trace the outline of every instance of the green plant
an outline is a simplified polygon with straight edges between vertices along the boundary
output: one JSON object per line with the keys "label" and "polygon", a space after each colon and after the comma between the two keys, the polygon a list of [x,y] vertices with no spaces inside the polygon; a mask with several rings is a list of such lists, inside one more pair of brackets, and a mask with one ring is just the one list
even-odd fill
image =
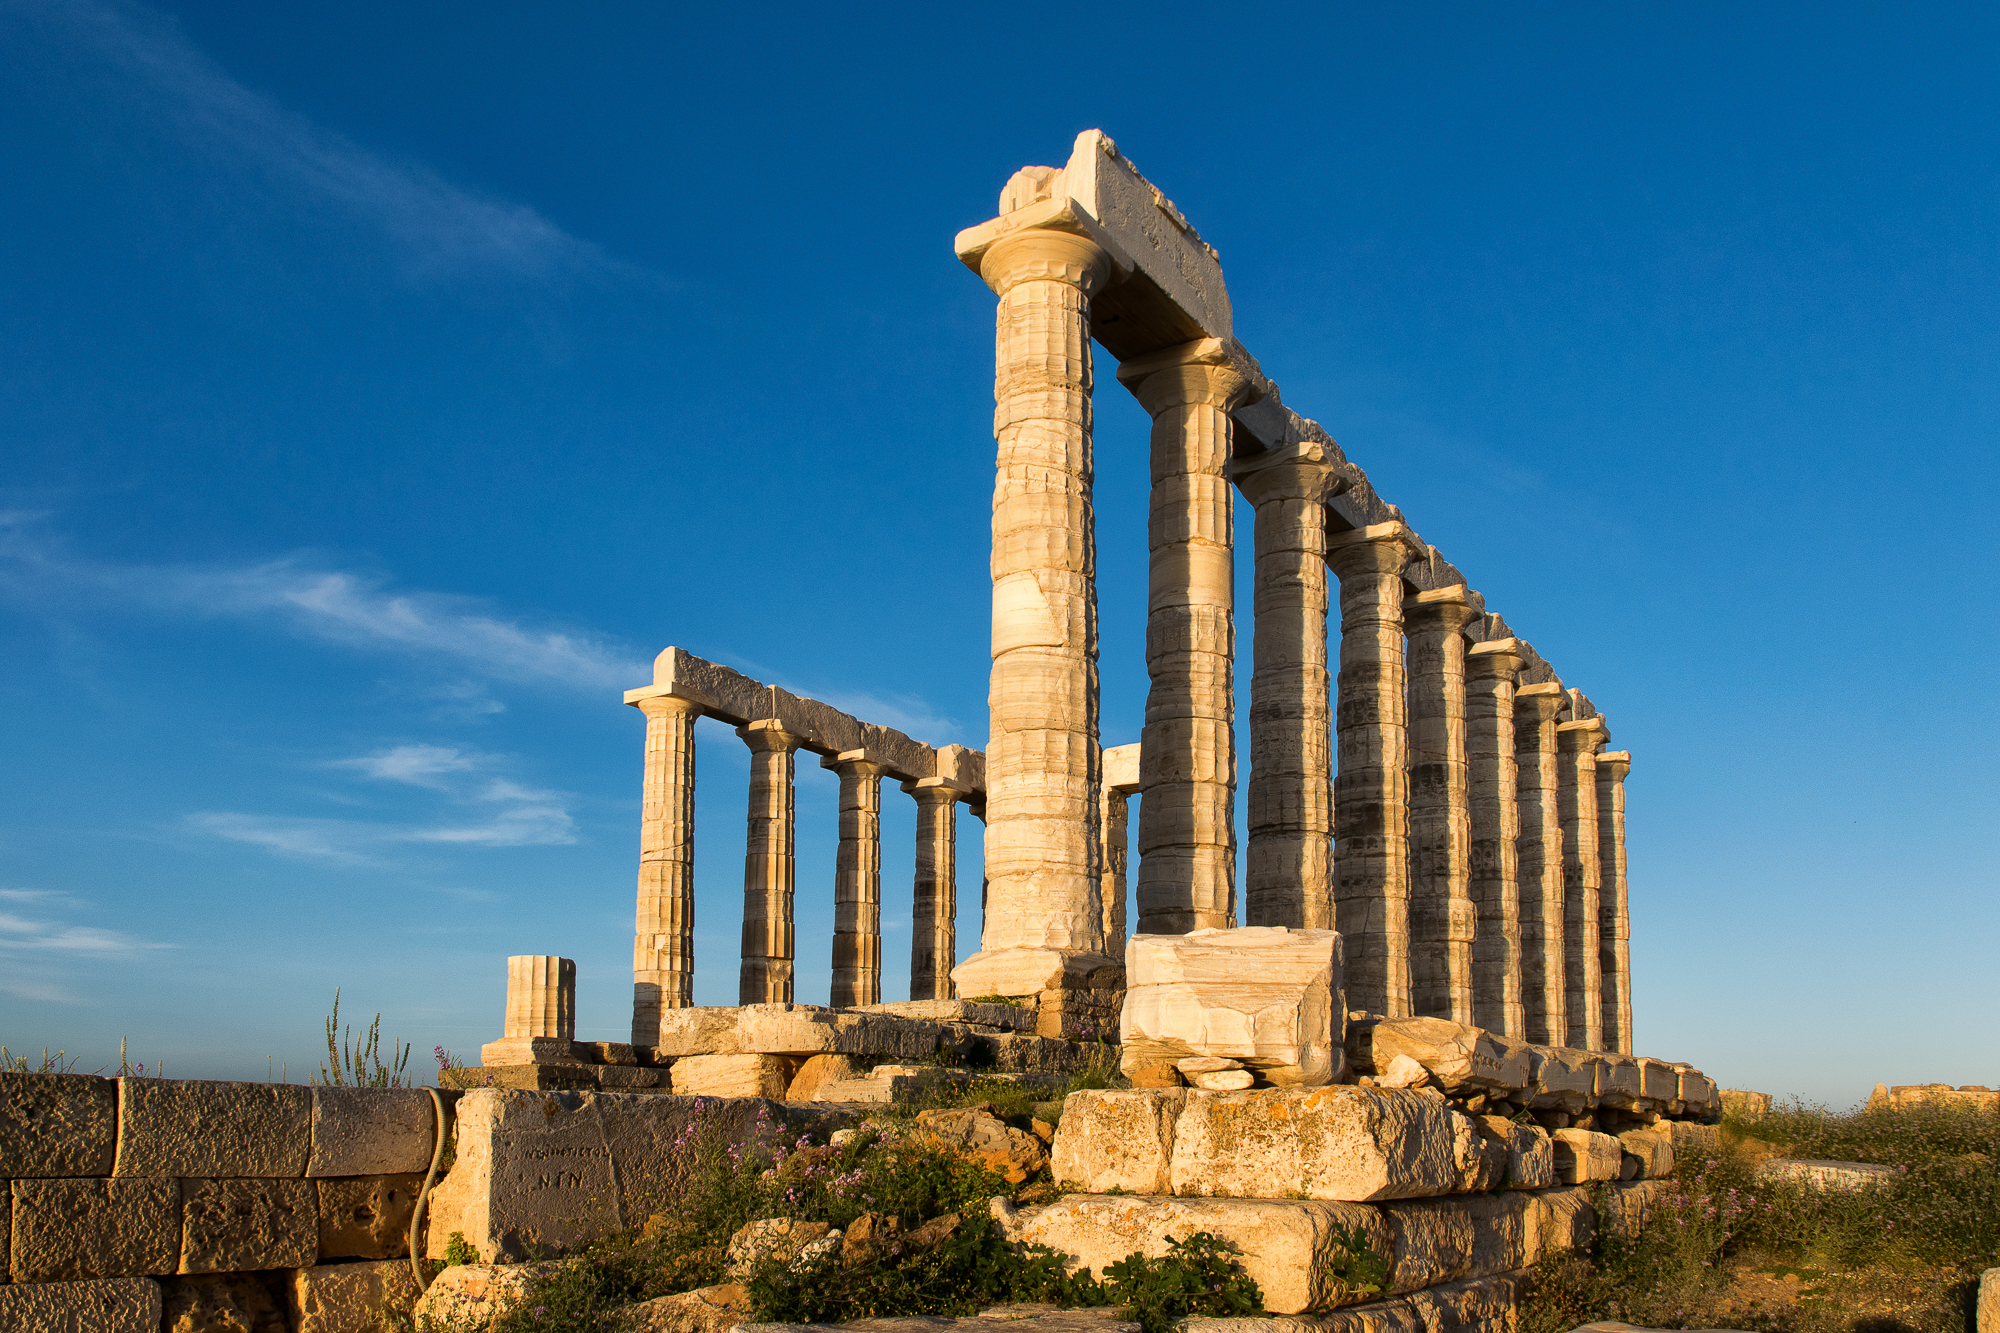
{"label": "green plant", "polygon": [[1105,1268],[1105,1283],[1110,1289],[1111,1303],[1127,1306],[1147,1333],[1165,1333],[1180,1319],[1189,1315],[1236,1316],[1254,1313],[1261,1309],[1261,1290],[1232,1257],[1228,1245],[1210,1233],[1196,1232],[1183,1239],[1168,1238],[1170,1254],[1154,1261],[1136,1253]]}
{"label": "green plant", "polygon": [[379,1041],[380,1013],[376,1014],[363,1039],[358,1043],[354,1041],[351,1027],[343,1031],[339,1024],[340,989],[336,988],[332,1012],[326,1020],[325,1033],[330,1065],[322,1067],[314,1082],[321,1085],[386,1088],[412,1086],[404,1073],[412,1050],[407,1042],[399,1049],[392,1039],[387,1050],[394,1063],[384,1064]]}
{"label": "green plant", "polygon": [[1380,1293],[1387,1289],[1390,1272],[1390,1263],[1372,1250],[1367,1234],[1361,1226],[1357,1225],[1350,1229],[1335,1226],[1332,1236],[1336,1250],[1326,1266],[1329,1278],[1339,1286],[1337,1294],[1341,1299],[1357,1298]]}
{"label": "green plant", "polygon": [[17,1055],[4,1046],[0,1044],[0,1072],[30,1074],[64,1074],[74,1072],[80,1057],[69,1057],[66,1051],[58,1050],[52,1053],[45,1047],[38,1062],[25,1055]]}
{"label": "green plant", "polygon": [[453,1266],[480,1263],[480,1254],[465,1238],[462,1231],[455,1230],[449,1236],[446,1248],[445,1261],[447,1266]]}
{"label": "green plant", "polygon": [[1025,1007],[1024,1001],[1020,998],[995,994],[989,994],[967,998],[963,1003],[978,1004],[1001,1005],[1018,1008]]}

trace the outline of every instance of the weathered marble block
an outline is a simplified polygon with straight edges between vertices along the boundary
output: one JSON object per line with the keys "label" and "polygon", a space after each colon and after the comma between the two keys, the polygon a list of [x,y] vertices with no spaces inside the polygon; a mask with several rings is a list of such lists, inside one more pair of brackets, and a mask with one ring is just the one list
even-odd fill
{"label": "weathered marble block", "polygon": [[1171,1173],[1173,1193],[1180,1196],[1287,1197],[1357,1201],[1435,1196],[1457,1192],[1462,1176],[1457,1120],[1442,1096],[1434,1092],[1334,1086],[1305,1090],[1278,1089],[1231,1093],[1190,1092],[1175,1128]]}
{"label": "weathered marble block", "polygon": [[1530,1196],[1512,1191],[1497,1194],[1385,1203],[1380,1210],[1394,1237],[1390,1293],[1407,1293],[1451,1281],[1485,1277],[1526,1267],[1526,1214],[1534,1204]]}
{"label": "weathered marble block", "polygon": [[1200,1199],[1072,1194],[1043,1207],[999,1212],[1005,1234],[1016,1244],[1045,1244],[1068,1258],[1070,1270],[1087,1269],[1100,1276],[1105,1268],[1135,1252],[1157,1259],[1169,1253],[1168,1240],[1204,1230],[1232,1245],[1245,1271],[1262,1288],[1265,1309],[1275,1314],[1294,1314],[1328,1305],[1338,1293],[1326,1270],[1336,1251],[1334,1231],[1360,1227],[1368,1236],[1373,1250],[1387,1259],[1392,1254],[1393,1236],[1379,1211],[1363,1204],[1265,1199]]}
{"label": "weathered marble block", "polygon": [[1171,1194],[1171,1168],[1176,1125],[1188,1093],[1179,1087],[1128,1091],[1078,1091],[1067,1096],[1052,1146],[1051,1174],[1057,1182],[1071,1182],[1082,1193]]}
{"label": "weathered marble block", "polygon": [[1523,1124],[1496,1116],[1484,1116],[1478,1120],[1480,1133],[1504,1146],[1508,1156],[1500,1188],[1511,1190],[1535,1190],[1555,1185],[1553,1146],[1547,1132],[1537,1125]]}
{"label": "weathered marble block", "polygon": [[855,1012],[881,1013],[908,1019],[962,1024],[1020,1032],[1033,1032],[1036,1025],[1036,1012],[1030,1007],[949,999],[941,999],[890,1002],[856,1007]]}
{"label": "weathered marble block", "polygon": [[159,1333],[162,1315],[160,1285],[149,1277],[0,1285],[0,1330],[23,1333]]}
{"label": "weathered marble block", "polygon": [[318,1225],[317,1259],[385,1259],[407,1255],[410,1225],[416,1197],[424,1178],[422,1174],[411,1174],[316,1180]]}
{"label": "weathered marble block", "polygon": [[1572,1114],[1581,1113],[1595,1103],[1596,1069],[1587,1053],[1566,1048],[1530,1046],[1531,1077],[1528,1091],[1529,1105],[1537,1109],[1559,1109]]}
{"label": "weathered marble block", "polygon": [[111,1174],[117,1129],[117,1081],[93,1076],[0,1073],[0,1179],[99,1176]]}
{"label": "weathered marble block", "polygon": [[1638,1177],[1645,1179],[1662,1179],[1672,1174],[1676,1160],[1673,1145],[1673,1133],[1666,1127],[1673,1122],[1661,1122],[1660,1126],[1626,1131],[1617,1136],[1623,1153],[1637,1159],[1639,1163]]}
{"label": "weathered marble block", "polygon": [[1596,1216],[1591,1199],[1592,1187],[1583,1186],[1538,1191],[1528,1195],[1532,1205],[1524,1215],[1524,1245],[1526,1261],[1530,1264],[1551,1253],[1582,1248],[1590,1244],[1595,1232]]}
{"label": "weathered marble block", "polygon": [[733,1098],[754,1097],[781,1099],[786,1096],[797,1062],[778,1056],[759,1054],[685,1056],[676,1060],[670,1072],[670,1089],[677,1095]]}
{"label": "weathered marble block", "polygon": [[[427,1171],[432,1158],[437,1133],[436,1116],[429,1093],[420,1089],[392,1089],[316,1087],[312,1088],[311,1149],[305,1174],[310,1177],[350,1177]],[[448,1117],[449,1094],[444,1095]]]}
{"label": "weathered marble block", "polygon": [[892,1014],[839,1010],[804,1005],[762,1004],[741,1007],[736,1023],[737,1049],[744,1053],[805,1056],[830,1053],[920,1059],[931,1056],[948,1035],[943,1023],[906,1018]]}
{"label": "weathered marble block", "polygon": [[184,1179],[180,1182],[182,1202],[182,1234],[178,1272],[189,1274],[291,1268],[310,1265],[314,1261],[318,1232],[315,1183],[309,1180],[245,1179]]}
{"label": "weathered marble block", "polygon": [[1340,936],[1335,931],[1253,927],[1230,930],[1199,930],[1186,935],[1135,935],[1126,946],[1127,992],[1121,1021],[1122,1067],[1138,1081],[1160,1081],[1163,1067],[1188,1056],[1219,1056],[1238,1061],[1266,1081],[1279,1087],[1319,1087],[1342,1075],[1346,1011]]}
{"label": "weathered marble block", "polygon": [[1619,1109],[1639,1109],[1643,1099],[1641,1072],[1638,1062],[1631,1057],[1599,1051],[1591,1056],[1595,1066],[1595,1097],[1598,1105]]}
{"label": "weathered marble block", "polygon": [[1526,1090],[1532,1082],[1532,1057],[1528,1046],[1473,1026],[1427,1017],[1374,1020],[1351,1027],[1348,1036],[1349,1055],[1356,1065],[1378,1073],[1386,1070],[1397,1056],[1406,1055],[1418,1062],[1448,1094],[1483,1092],[1505,1095]]}
{"label": "weathered marble block", "polygon": [[616,1230],[639,1228],[651,1214],[672,1212],[690,1185],[695,1166],[689,1147],[701,1134],[713,1134],[719,1142],[761,1146],[795,1139],[808,1130],[820,1135],[854,1123],[856,1115],[831,1107],[816,1110],[769,1100],[702,1098],[614,1093],[528,1092],[482,1089],[465,1093],[457,1107],[456,1160],[446,1178],[434,1188],[428,1205],[426,1257],[443,1258],[452,1233],[459,1231],[486,1261],[561,1255]]}
{"label": "weathered marble block", "polygon": [[1680,1100],[1680,1073],[1670,1063],[1640,1056],[1636,1061],[1638,1069],[1641,1097],[1662,1106]]}
{"label": "weathered marble block", "polygon": [[1556,1177],[1564,1185],[1574,1185],[1617,1180],[1622,1171],[1623,1152],[1618,1140],[1610,1135],[1576,1128],[1562,1128],[1552,1132]]}
{"label": "weathered marble block", "polygon": [[121,1077],[115,1176],[255,1177],[298,1178],[305,1174],[311,1139],[312,1088],[298,1085]]}
{"label": "weathered marble block", "polygon": [[80,1279],[162,1275],[176,1272],[181,1238],[179,1182],[168,1177],[116,1179],[82,1178],[13,1181],[10,1274],[15,1283],[41,1283]]}

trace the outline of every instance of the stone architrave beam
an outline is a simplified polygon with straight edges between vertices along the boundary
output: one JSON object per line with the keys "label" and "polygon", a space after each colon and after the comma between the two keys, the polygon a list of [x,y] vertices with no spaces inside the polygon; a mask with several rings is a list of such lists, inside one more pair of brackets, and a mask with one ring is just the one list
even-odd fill
{"label": "stone architrave beam", "polygon": [[840,1008],[881,1002],[881,851],[880,847],[881,779],[886,767],[867,750],[857,750],[822,759],[821,765],[839,776],[839,840],[836,858],[835,909],[830,1005]]}
{"label": "stone architrave beam", "polygon": [[1478,613],[1461,584],[1416,594],[1403,604],[1408,630],[1410,725],[1411,972],[1413,1013],[1468,1024],[1473,1021],[1473,948],[1477,915],[1470,895],[1469,856],[1471,835],[1466,728],[1466,643],[1461,632]]}
{"label": "stone architrave beam", "polygon": [[1129,832],[1129,800],[1140,791],[1140,744],[1132,743],[1103,750],[1102,809],[1101,823],[1103,843],[1102,896],[1105,945],[1104,952],[1115,959],[1124,957],[1128,926],[1127,920]]}
{"label": "stone architrave beam", "polygon": [[1517,840],[1521,831],[1517,800],[1514,692],[1522,662],[1510,637],[1473,645],[1466,658],[1466,743],[1470,816],[1469,891],[1479,915],[1473,951],[1475,1025],[1516,1040],[1525,1039],[1521,965],[1521,928]]}
{"label": "stone architrave beam", "polygon": [[694,725],[702,710],[693,701],[668,695],[653,695],[634,702],[647,718],[639,878],[634,949],[633,1044],[650,1045],[657,1043],[661,1009],[691,1006],[693,978],[695,766],[696,762]]}
{"label": "stone architrave beam", "polygon": [[1230,409],[1256,396],[1255,384],[1235,367],[1227,345],[1209,337],[1121,363],[1117,375],[1152,416],[1146,659],[1151,682],[1142,734],[1137,928],[1141,933],[1176,934],[1234,924],[1235,844],[1233,493],[1226,475],[1231,445]]}
{"label": "stone architrave beam", "polygon": [[739,985],[739,1004],[790,1003],[794,1000],[794,898],[796,870],[793,773],[799,738],[774,721],[757,721],[737,729],[751,752],[744,886],[745,899]]}
{"label": "stone architrave beam", "polygon": [[1603,1035],[1606,1048],[1626,1054],[1633,1054],[1629,937],[1630,933],[1625,836],[1625,781],[1632,761],[1628,751],[1604,751],[1596,756],[1596,777],[1601,885],[1599,946],[1603,1001]]}
{"label": "stone architrave beam", "polygon": [[1517,842],[1521,935],[1521,971],[1526,1041],[1554,1046],[1567,1046],[1569,1030],[1565,987],[1563,835],[1559,809],[1556,716],[1565,701],[1561,686],[1553,681],[1519,685],[1515,692],[1515,741],[1520,834]]}
{"label": "stone architrave beam", "polygon": [[1601,878],[1595,753],[1609,735],[1602,718],[1592,717],[1558,724],[1558,807],[1563,829],[1565,995],[1569,1028],[1566,1044],[1576,1049],[1604,1050],[1600,925]]}
{"label": "stone architrave beam", "polygon": [[1230,476],[1255,509],[1253,672],[1251,684],[1245,924],[1328,930],[1334,925],[1331,687],[1327,647],[1328,586],[1326,502],[1345,488],[1348,479],[1322,444],[1305,441],[1233,461]]}
{"label": "stone architrave beam", "polygon": [[1409,805],[1407,681],[1403,617],[1404,587],[1401,572],[1411,559],[1427,553],[1406,525],[1391,522],[1328,536],[1328,564],[1340,581],[1341,630],[1336,728],[1335,825],[1335,900],[1337,928],[1346,942],[1346,986],[1351,1007],[1391,1017],[1409,1016]]}
{"label": "stone architrave beam", "polygon": [[968,994],[1040,995],[1053,977],[1100,976],[1117,963],[1103,956],[1094,518],[1092,507],[1092,361],[1089,327],[1092,297],[1131,271],[1131,261],[1090,214],[1066,196],[1029,204],[1012,182],[1001,204],[1012,212],[957,237],[957,253],[997,294],[995,391],[996,484],[992,512],[992,630],[986,787],[986,907],[980,952],[953,972],[960,991]]}

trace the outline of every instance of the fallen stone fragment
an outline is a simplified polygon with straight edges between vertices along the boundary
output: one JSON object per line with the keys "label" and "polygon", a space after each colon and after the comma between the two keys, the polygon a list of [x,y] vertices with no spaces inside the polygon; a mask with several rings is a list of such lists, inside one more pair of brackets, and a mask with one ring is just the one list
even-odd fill
{"label": "fallen stone fragment", "polygon": [[1661,1127],[1625,1131],[1617,1136],[1623,1152],[1638,1159],[1640,1163],[1639,1177],[1643,1179],[1662,1179],[1672,1174],[1676,1160],[1673,1145],[1673,1133],[1663,1127],[1670,1122],[1663,1122]]}
{"label": "fallen stone fragment", "polygon": [[1822,1189],[1835,1190],[1855,1190],[1882,1183],[1900,1173],[1897,1167],[1877,1164],[1818,1159],[1770,1159],[1760,1164],[1756,1170],[1760,1179],[1797,1180]]}
{"label": "fallen stone fragment", "polygon": [[1421,1062],[1409,1055],[1399,1053],[1392,1058],[1383,1070],[1375,1075],[1375,1085],[1383,1088],[1408,1089],[1423,1087],[1431,1081],[1430,1073]]}
{"label": "fallen stone fragment", "polygon": [[844,1234],[824,1222],[778,1218],[752,1221],[732,1235],[725,1251],[725,1271],[732,1279],[748,1279],[765,1263],[774,1262],[796,1267],[803,1266],[824,1255],[839,1252]]}
{"label": "fallen stone fragment", "polygon": [[450,1266],[435,1277],[413,1309],[417,1328],[488,1329],[529,1294],[534,1285],[562,1270],[562,1262],[545,1261],[499,1265],[471,1264]]}
{"label": "fallen stone fragment", "polygon": [[1502,1095],[1528,1089],[1533,1071],[1529,1047],[1476,1027],[1437,1018],[1414,1017],[1378,1020],[1349,1029],[1348,1054],[1357,1066],[1379,1072],[1388,1070],[1398,1057],[1406,1056],[1420,1064],[1444,1091],[1453,1094],[1481,1091]]}
{"label": "fallen stone fragment", "polygon": [[1555,1184],[1553,1147],[1547,1133],[1537,1125],[1523,1124],[1497,1116],[1479,1117],[1478,1123],[1481,1134],[1503,1145],[1507,1154],[1507,1161],[1500,1188],[1515,1190],[1533,1190],[1547,1188]]}
{"label": "fallen stone fragment", "polygon": [[1235,1060],[1275,1086],[1318,1087],[1339,1078],[1344,1062],[1345,1007],[1339,935],[1334,931],[1251,927],[1231,930],[1199,930],[1183,935],[1134,935],[1127,946],[1127,995],[1121,1018],[1122,1064],[1128,1075],[1143,1071],[1157,1078],[1159,1069],[1189,1056],[1215,1056]]}
{"label": "fallen stone fragment", "polygon": [[747,1291],[738,1284],[718,1284],[629,1306],[606,1316],[601,1325],[603,1333],[718,1333],[736,1327],[751,1317],[751,1303]]}
{"label": "fallen stone fragment", "polygon": [[784,1099],[791,1082],[793,1063],[780,1056],[764,1054],[690,1056],[676,1059],[669,1072],[671,1091],[676,1095],[733,1098],[755,1097]]}
{"label": "fallen stone fragment", "polygon": [[994,1170],[1012,1184],[1021,1184],[1042,1170],[1049,1160],[1047,1149],[1034,1134],[1012,1128],[986,1110],[972,1109],[923,1111],[916,1118],[915,1137]]}

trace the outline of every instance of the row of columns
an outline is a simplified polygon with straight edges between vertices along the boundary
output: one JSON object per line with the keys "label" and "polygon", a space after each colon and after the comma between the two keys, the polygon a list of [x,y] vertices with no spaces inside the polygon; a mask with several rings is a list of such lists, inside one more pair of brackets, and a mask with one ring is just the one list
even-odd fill
{"label": "row of columns", "polygon": [[[665,693],[634,700],[648,720],[634,963],[634,1043],[653,1045],[663,1010],[693,1005],[695,721],[702,715],[700,704]],[[738,1003],[793,1002],[796,949],[794,900],[796,884],[795,755],[804,741],[775,720],[759,720],[736,728],[750,755]],[[881,783],[889,768],[866,749],[824,756],[820,763],[839,777],[839,823],[830,1004],[837,1006],[875,1004],[881,1001]],[[955,955],[956,889],[956,805],[973,795],[943,777],[903,781],[917,808],[910,989],[912,999],[950,998]]]}
{"label": "row of columns", "polygon": [[[1329,534],[1326,503],[1345,484],[1343,470],[1310,442],[1231,463],[1231,414],[1257,392],[1222,341],[1205,338],[1125,361],[1116,374],[1151,415],[1146,656],[1149,685],[1138,765],[1137,931],[1168,934],[1236,924],[1232,482],[1255,506],[1256,592],[1244,911],[1245,924],[1338,928],[1345,937],[1349,1003],[1386,1015],[1434,1014],[1543,1042],[1630,1050],[1622,817],[1623,762],[1599,764],[1601,720],[1562,721],[1560,686],[1518,682],[1523,662],[1510,643],[1468,645],[1464,632],[1478,611],[1462,587],[1410,593],[1402,575],[1426,550],[1401,522]],[[1010,232],[1003,219],[967,254],[996,295],[996,474],[992,534],[993,623],[986,839],[988,900],[980,953],[958,970],[961,985],[1027,995],[1109,960],[1122,934],[1124,796],[1105,780],[1099,737],[1093,486],[1091,301],[1129,264],[1086,217],[1072,212]],[[1338,663],[1328,655],[1329,572],[1340,582]]]}

